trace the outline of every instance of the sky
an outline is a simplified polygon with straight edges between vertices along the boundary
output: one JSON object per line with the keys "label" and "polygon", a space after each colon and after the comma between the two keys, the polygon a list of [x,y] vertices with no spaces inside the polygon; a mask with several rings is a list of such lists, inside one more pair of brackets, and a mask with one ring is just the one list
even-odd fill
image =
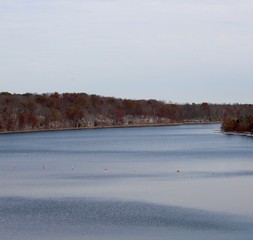
{"label": "sky", "polygon": [[168,102],[183,103],[199,103],[203,102],[218,103],[253,103],[253,0],[247,0],[67,0],[0,0],[0,92],[22,93],[81,92],[106,96],[136,99],[155,99]]}

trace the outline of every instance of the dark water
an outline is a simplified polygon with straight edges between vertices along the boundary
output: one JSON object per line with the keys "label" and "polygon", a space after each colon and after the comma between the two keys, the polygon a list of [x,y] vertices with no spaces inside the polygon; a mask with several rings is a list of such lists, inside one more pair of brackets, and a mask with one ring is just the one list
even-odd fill
{"label": "dark water", "polygon": [[178,240],[189,239],[222,239],[227,240],[240,239],[253,239],[253,139],[249,137],[235,136],[228,136],[218,133],[219,125],[191,125],[185,126],[149,128],[109,129],[51,132],[5,135],[0,135],[0,231],[1,239],[75,239],[174,239]]}

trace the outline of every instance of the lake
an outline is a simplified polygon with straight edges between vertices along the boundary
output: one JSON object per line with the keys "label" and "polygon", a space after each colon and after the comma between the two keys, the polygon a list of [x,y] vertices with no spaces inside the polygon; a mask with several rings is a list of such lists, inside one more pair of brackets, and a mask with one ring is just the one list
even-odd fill
{"label": "lake", "polygon": [[212,240],[247,240],[253,237],[253,138],[249,137],[224,135],[218,132],[220,126],[216,124],[210,125],[185,125],[165,127],[154,127],[99,129],[8,134],[0,134],[0,234],[2,239],[15,240],[69,239],[78,240],[84,239],[93,240],[139,239]]}

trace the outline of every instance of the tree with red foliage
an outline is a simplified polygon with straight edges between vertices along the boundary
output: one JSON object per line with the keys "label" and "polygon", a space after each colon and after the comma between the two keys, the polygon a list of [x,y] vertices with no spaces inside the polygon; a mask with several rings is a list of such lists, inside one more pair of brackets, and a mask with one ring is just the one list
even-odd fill
{"label": "tree with red foliage", "polygon": [[77,127],[81,124],[80,123],[79,121],[83,118],[84,114],[82,110],[79,105],[74,104],[69,105],[66,109],[66,114],[68,118],[68,119],[72,121],[72,125],[75,127]]}

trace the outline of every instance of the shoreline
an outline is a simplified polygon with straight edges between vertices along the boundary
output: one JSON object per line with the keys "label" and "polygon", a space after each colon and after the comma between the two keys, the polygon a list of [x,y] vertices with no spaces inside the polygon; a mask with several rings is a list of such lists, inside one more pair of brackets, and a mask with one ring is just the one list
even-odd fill
{"label": "shoreline", "polygon": [[229,132],[221,131],[221,133],[229,136],[231,135],[231,136],[235,135],[233,136],[240,136],[249,137],[253,137],[253,134],[249,132],[243,132],[245,133],[241,132],[243,133],[237,132]]}
{"label": "shoreline", "polygon": [[140,124],[125,125],[111,126],[103,126],[85,127],[81,127],[65,128],[45,129],[24,130],[10,131],[6,131],[0,132],[0,134],[9,134],[28,133],[46,132],[57,131],[64,131],[79,130],[98,129],[104,129],[123,128],[129,128],[148,127],[157,127],[172,126],[191,125],[197,125],[216,124],[221,124],[221,122],[220,121],[217,121],[213,122],[184,122],[172,123],[168,123]]}

